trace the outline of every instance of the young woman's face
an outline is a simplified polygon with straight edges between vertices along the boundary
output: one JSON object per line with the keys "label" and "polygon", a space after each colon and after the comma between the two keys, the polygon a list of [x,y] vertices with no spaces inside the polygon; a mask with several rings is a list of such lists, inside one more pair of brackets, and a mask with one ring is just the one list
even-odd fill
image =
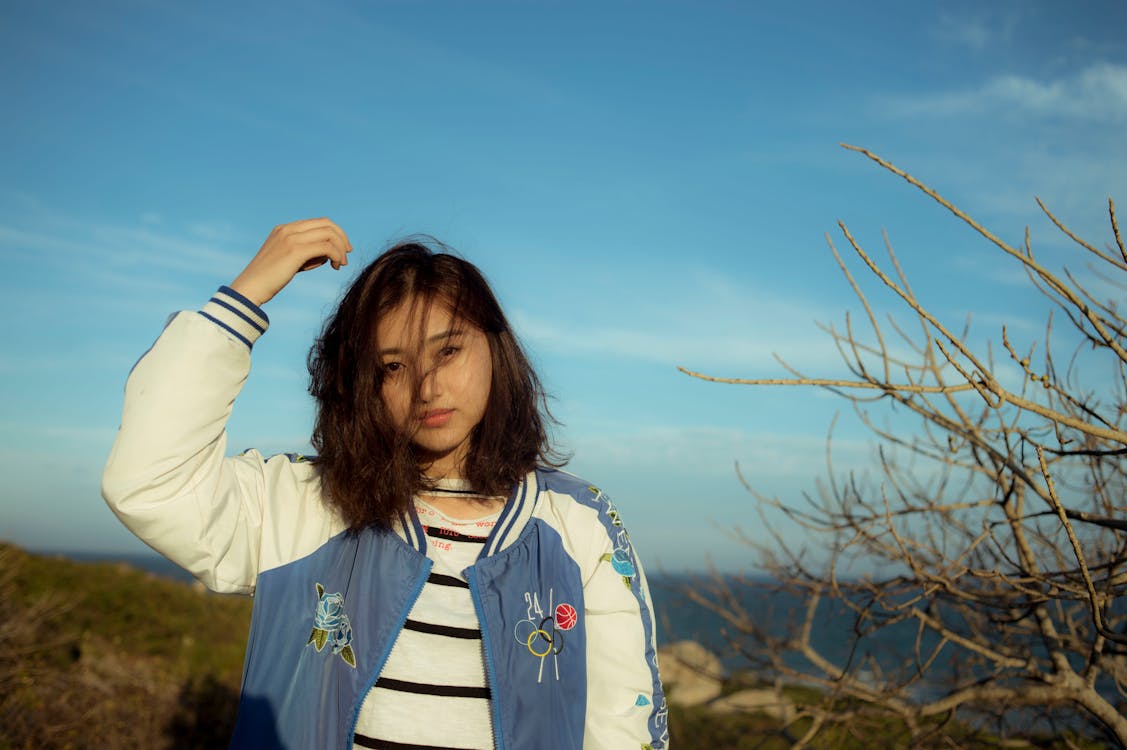
{"label": "young woman's face", "polygon": [[397,428],[407,433],[420,455],[427,476],[461,478],[474,430],[483,417],[489,398],[492,374],[492,362],[488,340],[481,330],[463,320],[454,319],[449,308],[439,300],[429,304],[415,298],[408,298],[378,320],[376,335],[384,376],[381,397]]}

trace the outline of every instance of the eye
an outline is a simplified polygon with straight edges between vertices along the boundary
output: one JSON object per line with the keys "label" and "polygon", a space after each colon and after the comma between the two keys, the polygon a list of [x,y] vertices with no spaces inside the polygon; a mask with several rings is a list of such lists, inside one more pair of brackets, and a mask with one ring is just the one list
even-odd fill
{"label": "eye", "polygon": [[388,375],[393,375],[403,370],[406,366],[402,363],[397,361],[392,361],[383,363],[384,372]]}
{"label": "eye", "polygon": [[460,347],[452,345],[446,345],[440,349],[438,353],[440,357],[444,358],[448,358],[453,356],[460,351]]}

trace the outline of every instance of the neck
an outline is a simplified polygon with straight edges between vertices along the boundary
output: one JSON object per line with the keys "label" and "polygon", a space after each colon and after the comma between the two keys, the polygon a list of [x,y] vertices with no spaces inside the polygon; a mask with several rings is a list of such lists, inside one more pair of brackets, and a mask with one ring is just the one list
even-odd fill
{"label": "neck", "polygon": [[416,449],[416,458],[424,476],[432,480],[461,480],[465,478],[465,455],[455,450],[439,454],[427,452]]}
{"label": "neck", "polygon": [[462,478],[436,477],[426,473],[425,477],[429,484],[436,490],[446,491],[454,493],[465,494],[472,494],[474,490],[473,485],[467,480]]}

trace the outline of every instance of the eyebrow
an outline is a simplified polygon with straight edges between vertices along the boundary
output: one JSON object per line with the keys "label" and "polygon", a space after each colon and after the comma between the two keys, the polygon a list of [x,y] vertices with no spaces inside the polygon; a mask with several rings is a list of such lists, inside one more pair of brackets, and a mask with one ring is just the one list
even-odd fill
{"label": "eyebrow", "polygon": [[[464,333],[464,329],[452,329],[433,335],[426,339],[426,343],[432,343],[460,336]],[[404,353],[403,349],[395,347],[380,349],[378,353],[379,356],[396,355]]]}

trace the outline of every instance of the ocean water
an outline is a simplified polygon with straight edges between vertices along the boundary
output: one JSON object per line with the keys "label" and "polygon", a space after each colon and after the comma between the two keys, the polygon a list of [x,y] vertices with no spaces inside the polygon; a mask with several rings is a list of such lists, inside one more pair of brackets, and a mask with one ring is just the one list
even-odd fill
{"label": "ocean water", "polygon": [[[720,582],[731,592],[728,609],[739,609],[758,627],[774,638],[783,638],[796,631],[805,616],[808,603],[805,597],[781,590],[770,580],[718,580],[712,576],[651,576],[650,584],[658,619],[660,639],[667,643],[683,640],[699,642],[719,657],[729,673],[755,667],[744,652],[757,648],[751,636],[713,609],[696,602],[688,592],[694,591],[714,602],[720,602],[724,596],[714,591]],[[912,664],[917,632],[908,622],[889,626],[859,639],[854,632],[855,615],[843,604],[823,600],[819,605],[811,632],[811,644],[825,659],[875,685],[883,674],[891,674]],[[938,661],[931,667],[934,678],[949,676],[952,665]],[[797,655],[785,660],[793,668],[809,668],[809,664]],[[925,648],[936,645],[938,639],[925,637],[920,644]],[[932,692],[924,682],[916,692]]]}

